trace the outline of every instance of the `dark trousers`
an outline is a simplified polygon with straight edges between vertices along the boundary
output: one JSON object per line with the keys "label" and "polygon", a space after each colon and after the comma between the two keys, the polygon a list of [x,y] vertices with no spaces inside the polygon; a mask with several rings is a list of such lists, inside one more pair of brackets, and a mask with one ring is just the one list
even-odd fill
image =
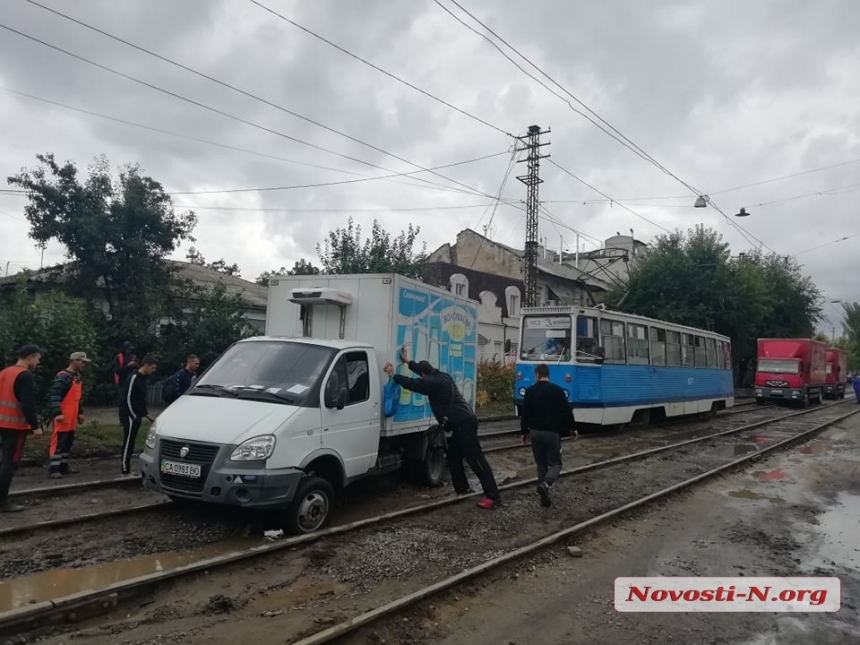
{"label": "dark trousers", "polygon": [[26,439],[27,431],[16,430],[0,429],[0,507],[8,502],[8,495],[12,479],[16,471],[21,460]]}
{"label": "dark trousers", "polygon": [[138,417],[133,419],[129,416],[121,415],[120,419],[122,424],[124,437],[122,455],[122,474],[128,474],[131,470],[131,458],[133,453],[138,432],[141,425],[142,419]]}
{"label": "dark trousers", "polygon": [[58,432],[55,430],[51,439],[49,461],[49,473],[68,473],[70,456],[75,437],[75,431],[66,431]]}
{"label": "dark trousers", "polygon": [[501,498],[491,469],[483,453],[478,436],[477,420],[462,423],[456,426],[452,426],[453,432],[448,442],[448,465],[455,491],[459,494],[464,494],[469,490],[469,486],[463,463],[464,459],[480,482],[485,496],[496,501]]}
{"label": "dark trousers", "polygon": [[559,434],[553,431],[537,430],[530,430],[530,439],[534,458],[537,468],[538,481],[550,487],[561,474],[561,438]]}

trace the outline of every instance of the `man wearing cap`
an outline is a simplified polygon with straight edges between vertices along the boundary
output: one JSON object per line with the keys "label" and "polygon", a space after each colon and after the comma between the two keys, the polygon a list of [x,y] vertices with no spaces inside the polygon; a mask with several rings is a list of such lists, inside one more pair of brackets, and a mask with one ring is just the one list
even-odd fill
{"label": "man wearing cap", "polygon": [[83,411],[80,403],[82,395],[82,373],[89,360],[85,352],[75,352],[70,355],[70,362],[67,368],[58,373],[51,387],[50,396],[51,417],[53,418],[53,432],[49,447],[49,477],[57,479],[61,478],[66,474],[74,474],[78,472],[70,467],[69,460],[77,426],[84,422]]}
{"label": "man wearing cap", "polygon": [[404,347],[401,351],[401,360],[413,372],[419,374],[420,379],[412,379],[395,373],[392,363],[386,363],[384,370],[396,384],[407,390],[427,396],[432,411],[440,426],[451,435],[448,451],[448,464],[453,486],[458,496],[466,496],[470,491],[463,463],[464,458],[481,483],[485,497],[477,503],[481,508],[490,509],[501,503],[500,494],[491,469],[483,453],[478,436],[478,418],[458,389],[451,376],[434,368],[428,361],[411,362]]}
{"label": "man wearing cap", "polygon": [[9,490],[13,476],[21,459],[26,438],[27,432],[31,430],[36,437],[42,434],[37,414],[35,387],[35,380],[32,373],[39,364],[44,351],[35,345],[26,345],[18,351],[18,362],[0,372],[0,512],[20,512],[24,507],[12,504],[8,499]]}

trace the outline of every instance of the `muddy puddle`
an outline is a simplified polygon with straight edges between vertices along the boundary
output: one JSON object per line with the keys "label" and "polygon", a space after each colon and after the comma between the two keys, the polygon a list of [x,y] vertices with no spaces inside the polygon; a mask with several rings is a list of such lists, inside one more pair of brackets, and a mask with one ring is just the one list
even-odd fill
{"label": "muddy puddle", "polygon": [[856,537],[860,532],[860,496],[841,492],[837,495],[835,504],[817,516],[817,528],[822,538],[815,542],[815,552],[810,554],[808,565],[812,569],[819,567],[824,569],[843,568],[860,570],[860,544]]}
{"label": "muddy puddle", "polygon": [[829,442],[820,441],[822,442],[816,442],[806,445],[798,451],[803,454],[820,454],[824,453],[828,451],[832,448],[832,444]]}
{"label": "muddy puddle", "polygon": [[734,498],[752,500],[767,500],[774,504],[785,504],[785,499],[778,497],[771,497],[757,493],[747,489],[740,489],[742,490],[729,491],[728,495]]}
{"label": "muddy puddle", "polygon": [[53,569],[32,575],[0,582],[0,611],[5,611],[44,601],[55,599],[80,592],[99,589],[115,583],[154,573],[172,569],[206,559],[244,549],[265,543],[261,538],[241,538],[182,552],[171,552],[154,554],[87,567]]}

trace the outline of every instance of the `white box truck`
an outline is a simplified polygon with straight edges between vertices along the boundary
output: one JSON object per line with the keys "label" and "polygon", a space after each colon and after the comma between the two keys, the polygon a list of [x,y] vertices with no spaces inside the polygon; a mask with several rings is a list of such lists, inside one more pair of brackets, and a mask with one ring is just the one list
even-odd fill
{"label": "white box truck", "polygon": [[386,416],[383,396],[388,378],[383,372],[385,362],[392,362],[403,375],[409,370],[398,361],[403,346],[414,361],[426,360],[452,376],[473,409],[477,374],[477,303],[400,275],[281,276],[270,280],[265,335],[235,342],[206,370],[188,392],[167,408],[150,428],[139,463],[145,488],[166,494],[172,499],[184,499],[283,512],[284,526],[292,533],[307,533],[323,527],[329,520],[338,490],[361,478],[405,468],[429,486],[439,485],[444,469],[444,437],[437,428],[426,397],[402,389],[395,408]]}

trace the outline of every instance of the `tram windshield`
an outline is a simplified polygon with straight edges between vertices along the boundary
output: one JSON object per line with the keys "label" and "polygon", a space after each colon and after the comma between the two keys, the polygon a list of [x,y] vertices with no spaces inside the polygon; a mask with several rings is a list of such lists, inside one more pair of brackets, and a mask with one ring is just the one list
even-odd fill
{"label": "tram windshield", "polygon": [[572,335],[572,321],[570,316],[528,316],[523,319],[522,341],[520,354],[522,360],[569,361],[571,357]]}
{"label": "tram windshield", "polygon": [[795,374],[799,373],[799,361],[791,359],[787,360],[781,359],[763,359],[758,362],[757,371],[764,373],[779,374]]}

